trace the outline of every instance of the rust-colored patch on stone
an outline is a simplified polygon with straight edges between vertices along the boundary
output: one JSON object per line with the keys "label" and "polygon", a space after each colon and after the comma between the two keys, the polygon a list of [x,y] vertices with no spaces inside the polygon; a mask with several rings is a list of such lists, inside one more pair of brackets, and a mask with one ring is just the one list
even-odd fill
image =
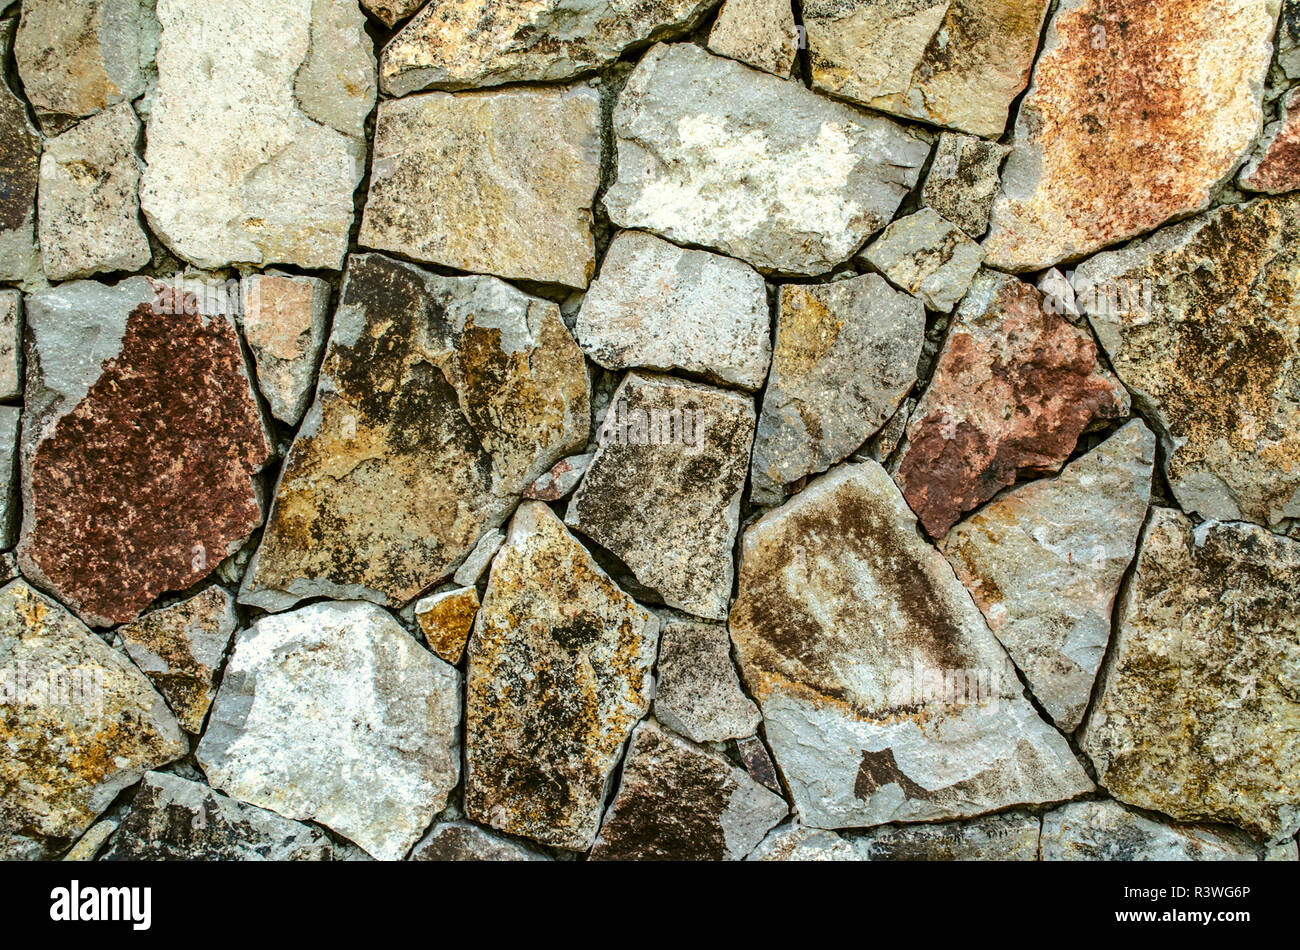
{"label": "rust-colored patch on stone", "polygon": [[480,605],[477,589],[471,587],[428,598],[416,605],[415,614],[419,627],[430,647],[439,657],[454,665],[460,662]]}

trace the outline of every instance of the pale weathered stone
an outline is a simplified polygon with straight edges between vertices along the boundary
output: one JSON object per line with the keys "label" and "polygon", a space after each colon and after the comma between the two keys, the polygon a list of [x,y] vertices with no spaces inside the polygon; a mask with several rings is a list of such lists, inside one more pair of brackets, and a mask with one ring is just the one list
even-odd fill
{"label": "pale weathered stone", "polygon": [[484,533],[453,576],[454,583],[463,587],[474,586],[481,578],[505,540],[505,533],[499,529],[493,529]]}
{"label": "pale weathered stone", "polygon": [[470,818],[507,832],[573,850],[587,850],[595,840],[608,787],[624,745],[635,724],[648,712],[653,691],[651,672],[658,645],[658,620],[616,586],[545,504],[530,501],[522,503],[511,523],[507,542],[495,558],[470,645],[467,681],[465,810]]}
{"label": "pale weathered stone", "polygon": [[789,77],[795,64],[800,38],[790,0],[726,0],[707,38],[710,52],[734,59],[784,78]]}
{"label": "pale weathered stone", "polygon": [[856,839],[854,843],[864,860],[879,861],[1035,861],[1038,856],[1040,822],[1037,816],[1021,812],[1011,812],[960,822],[893,826],[873,830]]}
{"label": "pale weathered stone", "polygon": [[983,250],[959,228],[931,208],[924,208],[916,213],[894,222],[864,252],[862,257],[898,287],[917,297],[931,310],[950,313],[967,291],[983,260]]}
{"label": "pale weathered stone", "polygon": [[839,862],[864,860],[853,845],[833,832],[819,829],[811,829],[793,822],[774,829],[745,859],[749,861]]}
{"label": "pale weathered stone", "polygon": [[996,139],[1005,131],[1010,104],[1027,85],[1050,0],[802,0],[802,16],[807,35],[813,84],[816,88],[885,111]]}
{"label": "pale weathered stone", "polygon": [[821,285],[784,285],[781,289],[772,371],[763,401],[752,460],[751,487],[752,502],[765,505],[778,503],[784,498],[784,486],[823,471],[855,451],[889,419],[914,384],[925,333],[925,312],[920,301],[892,289],[880,275],[871,274]]}
{"label": "pale weathered stone", "polygon": [[20,512],[16,487],[18,469],[21,409],[15,406],[0,406],[0,549],[7,549],[13,545],[19,525]]}
{"label": "pale weathered stone", "polygon": [[464,94],[434,93],[381,103],[378,113],[371,180],[359,241],[363,245],[466,271],[585,288],[595,268],[591,207],[600,178],[600,98],[592,86],[580,85],[566,89],[532,87]]}
{"label": "pale weathered stone", "polygon": [[999,498],[950,530],[941,547],[993,630],[1027,680],[1031,692],[1063,731],[1071,734],[1081,722],[1111,633],[1111,612],[1123,576],[1132,560],[1149,502],[1156,440],[1142,422],[1135,419],[1099,447],[1066,467],[1056,479],[1033,481]]}
{"label": "pale weathered stone", "polygon": [[254,358],[259,385],[273,416],[292,426],[299,423],[311,400],[317,365],[328,325],[330,294],[330,284],[316,278],[274,273],[251,275],[244,283],[243,316],[244,334]]}
{"label": "pale weathered stone", "polygon": [[733,581],[733,551],[755,421],[753,401],[746,395],[667,377],[629,373],[615,395],[603,422],[595,455],[566,512],[565,521],[622,560],[641,583],[657,591],[668,605],[707,619],[725,619]]}
{"label": "pale weathered stone", "polygon": [[252,389],[232,315],[206,312],[195,296],[143,278],[132,278],[111,287],[92,281],[68,283],[33,294],[27,300],[28,357],[22,461],[23,533],[18,552],[23,573],[97,627],[130,621],[162,593],[193,587],[238,549],[263,520],[257,475],[274,452]]}
{"label": "pale weathered stone", "polygon": [[147,236],[140,224],[138,190],[142,166],[137,150],[141,133],[140,123],[129,103],[123,103],[87,118],[67,131],[46,141],[41,161],[39,191],[39,234],[45,274],[51,280],[67,280],[104,272],[137,270],[149,263],[152,254]]}
{"label": "pale weathered stone", "polygon": [[190,599],[148,614],[118,631],[126,651],[162,694],[185,731],[198,735],[215,693],[215,681],[227,648],[238,624],[232,596],[220,587],[214,586]]}
{"label": "pale weathered stone", "polygon": [[1139,10],[1105,0],[1061,0],[1034,71],[1034,82],[1019,111],[1012,152],[1004,168],[1002,192],[995,203],[985,248],[990,266],[1013,271],[1034,271],[1080,257],[1155,228],[1171,218],[1207,208],[1223,182],[1233,175],[1257,138],[1262,120],[1261,95],[1273,52],[1270,40],[1277,20],[1278,0],[1164,0],[1142,3]]}
{"label": "pale weathered stone", "polygon": [[[36,242],[36,203],[41,155],[41,138],[29,120],[26,104],[10,87],[7,77],[0,75],[0,203],[0,281],[17,282],[27,277],[38,258]],[[7,58],[15,21],[0,22],[0,53]]]}
{"label": "pale weathered stone", "polygon": [[354,256],[349,263],[315,399],[287,457],[263,541],[247,573],[240,602],[276,609],[309,597],[357,598],[401,606],[447,577],[486,532],[499,526],[527,486],[559,459],[584,445],[591,427],[585,364],[555,305],[526,294],[492,277],[442,277],[378,254]]}
{"label": "pale weathered stone", "polygon": [[1300,543],[1245,523],[1207,522],[1197,526],[1175,509],[1154,508],[1143,534],[1135,571],[1118,606],[1115,638],[1101,677],[1101,689],[1084,728],[1081,746],[1097,768],[1098,782],[1119,800],[1185,821],[1222,821],[1241,827],[1263,840],[1279,840],[1300,830],[1300,650]]}
{"label": "pale weathered stone", "polygon": [[426,0],[361,0],[362,6],[385,25],[391,28],[417,11],[425,4]]}
{"label": "pale weathered stone", "polygon": [[438,823],[423,840],[413,848],[409,861],[452,861],[535,861],[546,860],[545,856],[518,843],[467,821],[453,821]]}
{"label": "pale weathered stone", "polygon": [[663,622],[658,662],[654,710],[656,718],[667,727],[698,743],[720,742],[753,736],[762,720],[756,705],[743,693],[731,656],[730,640],[725,627],[696,621],[669,619]]}
{"label": "pale weathered stone", "polygon": [[2,290],[0,294],[0,399],[7,400],[21,397],[23,386],[23,360],[22,337],[23,315],[22,294],[13,290]]}
{"label": "pale weathered stone", "polygon": [[138,781],[143,773],[181,757],[187,750],[180,730],[164,702],[135,667],[61,607],[17,579],[0,591],[0,860],[50,858],[73,843],[126,788]]}
{"label": "pale weathered stone", "polygon": [[1081,304],[1114,368],[1162,439],[1164,471],[1181,508],[1206,518],[1245,519],[1268,525],[1300,514],[1300,294],[1300,194],[1227,207],[1162,231],[1144,242],[1093,258],[1076,272],[1074,282]]}
{"label": "pale weathered stone", "polygon": [[648,229],[676,242],[703,245],[749,263],[762,271],[812,275],[825,273],[846,260],[892,218],[903,198],[913,187],[929,151],[927,143],[895,123],[819,96],[800,86],[711,55],[690,43],[654,47],[640,62],[620,94],[613,120],[618,143],[618,178],[604,198],[610,217],[622,227]]}
{"label": "pale weathered stone", "polygon": [[158,54],[159,82],[151,106],[141,204],[152,229],[177,255],[202,267],[217,268],[233,263],[337,269],[343,265],[354,215],[353,194],[364,174],[365,144],[362,128],[375,100],[374,58],[358,5],[334,0],[158,0],[157,10],[162,29]]}
{"label": "pale weathered stone", "polygon": [[786,801],[763,787],[718,753],[698,747],[659,728],[652,720],[638,726],[632,737],[618,792],[606,816],[591,854],[592,860],[742,860],[764,839],[768,831],[790,813]]}
{"label": "pale weathered stone", "polygon": [[1267,127],[1256,153],[1243,169],[1239,177],[1239,185],[1246,190],[1276,194],[1300,189],[1300,89],[1295,89],[1282,101],[1280,118]]}
{"label": "pale weathered stone", "polygon": [[110,818],[106,818],[95,823],[62,858],[63,861],[87,862],[96,860],[104,847],[120,825],[120,821]]}
{"label": "pale weathered stone", "polygon": [[1001,165],[1010,151],[1010,147],[957,133],[945,132],[940,136],[931,167],[922,190],[923,203],[960,227],[972,238],[979,239],[987,232],[993,202],[999,190]]}
{"label": "pale weathered stone", "polygon": [[1093,789],[1062,736],[1040,718],[1026,698],[1004,652],[946,561],[917,532],[915,520],[887,473],[874,462],[839,467],[748,528],[743,541],[738,598],[731,615],[730,630],[745,681],[764,713],[765,732],[805,825],[832,828],[968,817],[1014,805],[1065,800]]}
{"label": "pale weathered stone", "polygon": [[523,497],[527,499],[554,502],[567,497],[576,487],[585,474],[595,454],[586,453],[565,459],[555,465],[552,469],[541,476],[524,491]]}
{"label": "pale weathered stone", "polygon": [[430,4],[383,49],[380,68],[384,91],[396,97],[427,88],[461,89],[524,81],[560,81],[615,61],[630,45],[689,31],[713,5],[709,0],[511,0],[459,0]]}
{"label": "pale weathered stone", "polygon": [[1165,824],[1128,810],[1113,800],[1070,803],[1043,816],[1041,851],[1043,861],[1256,861],[1260,850],[1245,836],[1216,829]]}
{"label": "pale weathered stone", "polygon": [[322,602],[288,613],[266,617],[238,635],[197,758],[213,787],[231,796],[296,820],[315,820],[355,842],[377,859],[402,858],[443,806],[459,779],[460,673],[425,650],[385,611],[371,604]]}
{"label": "pale weathered stone", "polygon": [[940,539],[960,517],[1023,477],[1055,474],[1073,451],[1080,436],[1091,424],[1128,415],[1129,400],[1123,386],[1105,369],[1091,335],[1045,308],[1041,292],[1009,275],[981,271],[954,318],[927,389],[912,416],[897,476],[902,491],[929,534]]}
{"label": "pale weathered stone", "polygon": [[751,390],[762,387],[771,357],[768,304],[764,279],[745,263],[702,251],[683,249],[644,232],[628,231],[616,235],[576,317],[575,336],[587,355],[601,366],[616,370],[640,367],[664,371],[680,370]]}
{"label": "pale weathered stone", "polygon": [[465,587],[429,596],[416,603],[414,611],[416,621],[430,648],[446,662],[455,665],[460,662],[480,604],[477,590],[473,587]]}

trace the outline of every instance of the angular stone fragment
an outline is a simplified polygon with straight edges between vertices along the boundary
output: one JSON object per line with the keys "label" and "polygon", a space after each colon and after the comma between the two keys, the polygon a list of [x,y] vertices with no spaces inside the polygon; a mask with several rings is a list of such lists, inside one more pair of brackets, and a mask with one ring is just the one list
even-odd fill
{"label": "angular stone fragment", "polygon": [[296,820],[315,820],[355,842],[379,860],[394,860],[404,856],[443,805],[459,779],[460,674],[422,648],[387,612],[369,603],[322,602],[285,614],[267,616],[239,635],[196,758],[213,786],[231,796]]}
{"label": "angular stone fragment", "polygon": [[1230,206],[1170,228],[1118,252],[1099,255],[1080,267],[1073,277],[1079,300],[1114,368],[1162,439],[1165,474],[1182,509],[1212,519],[1245,519],[1268,525],[1300,514],[1300,294],[1300,194]]}
{"label": "angular stone fragment", "polygon": [[892,289],[879,275],[870,274],[822,285],[784,285],[781,289],[773,366],[762,406],[752,461],[751,484],[752,502],[763,505],[779,503],[784,497],[783,486],[825,470],[857,449],[890,418],[914,383],[925,334],[925,312],[919,300]]}
{"label": "angular stone fragment", "polygon": [[618,143],[618,178],[603,199],[611,218],[622,227],[647,229],[678,243],[702,245],[748,262],[761,271],[813,275],[825,273],[846,260],[892,218],[904,196],[914,187],[929,146],[902,126],[823,98],[800,86],[711,55],[690,43],[654,47],[640,62],[620,94],[613,121]]}
{"label": "angular stone fragment", "polygon": [[715,54],[738,60],[748,65],[784,78],[790,76],[796,60],[800,37],[790,0],[726,0],[709,34],[708,49]]}
{"label": "angular stone fragment", "polygon": [[592,460],[594,453],[587,453],[565,459],[555,465],[552,469],[541,476],[524,491],[524,498],[549,502],[557,501],[569,495],[575,488],[584,475]]}
{"label": "angular stone fragment", "polygon": [[225,653],[237,626],[233,598],[222,588],[213,586],[193,598],[149,614],[119,630],[126,651],[162,694],[185,731],[198,735],[215,693],[215,681]]}
{"label": "angular stone fragment", "polygon": [[145,772],[181,757],[187,746],[166,704],[134,666],[52,600],[47,599],[19,579],[0,590],[0,860],[51,858],[74,842],[118,796]]}
{"label": "angular stone fragment", "polygon": [[782,794],[782,788],[775,765],[762,740],[756,734],[739,740],[736,744],[736,751],[745,769],[756,781],[778,794]]}
{"label": "angular stone fragment", "polygon": [[[26,277],[37,259],[36,236],[36,203],[41,155],[41,138],[29,120],[25,102],[10,88],[7,78],[0,76],[0,281],[17,282]],[[0,22],[0,52],[7,57],[15,21]]]}
{"label": "angular stone fragment", "polygon": [[1273,52],[1271,40],[1277,17],[1277,0],[1145,0],[1136,4],[1117,4],[1107,0],[1062,0],[1052,20],[1030,91],[1020,107],[1011,156],[1007,160],[985,247],[990,266],[1013,271],[1033,271],[1080,257],[1155,228],[1171,218],[1208,208],[1220,185],[1233,175],[1259,134],[1262,117],[1261,95]]}
{"label": "angular stone fragment", "polygon": [[364,245],[463,270],[585,288],[595,268],[591,207],[600,178],[600,99],[593,87],[581,85],[566,89],[534,87],[455,95],[438,92],[380,104],[370,187],[359,242]]}
{"label": "angular stone fragment", "polygon": [[832,828],[968,817],[1014,805],[1070,799],[1093,788],[1062,736],[1041,719],[1029,703],[1003,651],[943,557],[921,538],[910,510],[885,471],[874,462],[839,467],[748,528],[744,537],[738,597],[729,627],[746,684],[763,710],[766,734],[805,825]]}
{"label": "angular stone fragment", "polygon": [[61,285],[28,296],[26,319],[29,337],[22,475],[24,514],[19,556],[23,573],[97,627],[130,621],[160,594],[193,586],[217,568],[262,522],[260,488],[254,480],[273,452],[254,394],[231,315],[206,313],[194,296],[139,277],[109,287],[89,280]]}
{"label": "angular stone fragment", "polygon": [[433,595],[418,602],[415,606],[415,617],[421,631],[429,645],[437,655],[454,666],[460,662],[480,604],[477,590],[473,586]]}
{"label": "angular stone fragment", "polygon": [[1210,828],[1171,825],[1153,820],[1109,800],[1071,803],[1044,815],[1041,846],[1043,861],[1256,861],[1260,850],[1244,836]]}
{"label": "angular stone fragment", "polygon": [[761,842],[769,830],[788,815],[788,804],[720,755],[687,742],[647,721],[638,726],[632,737],[619,789],[602,825],[591,855],[593,860],[742,860]]}
{"label": "angular stone fragment", "polygon": [[244,283],[243,329],[256,366],[259,386],[274,417],[292,426],[299,424],[310,402],[321,348],[325,340],[329,313],[330,285],[322,279],[273,273],[249,276]]}
{"label": "angular stone fragment", "polygon": [[1300,614],[1300,543],[1245,523],[1206,522],[1198,527],[1176,509],[1154,508],[1143,534],[1135,571],[1118,606],[1116,637],[1102,675],[1102,688],[1085,725],[1081,746],[1097,768],[1098,782],[1119,800],[1185,821],[1222,821],[1241,827],[1263,841],[1293,836],[1300,827]]}
{"label": "angular stone fragment", "polygon": [[151,772],[145,776],[127,815],[101,859],[108,861],[328,861],[334,857],[334,845],[326,835],[311,827],[220,794],[203,785],[165,773]]}
{"label": "angular stone fragment", "polygon": [[490,277],[443,277],[373,253],[350,259],[315,398],[286,460],[263,542],[249,569],[240,601],[275,610],[309,597],[358,598],[402,606],[449,575],[486,531],[498,527],[528,485],[557,461],[586,443],[590,426],[586,370],[582,355],[565,328],[558,307]]}
{"label": "angular stone fragment", "polygon": [[920,299],[931,310],[950,313],[967,291],[983,260],[983,251],[955,225],[930,208],[924,208],[916,213],[894,222],[865,251],[863,257],[897,286]]}
{"label": "angular stone fragment", "polygon": [[137,153],[142,128],[130,103],[123,103],[96,114],[46,142],[40,168],[39,201],[39,232],[45,275],[51,280],[67,280],[104,272],[137,270],[150,262],[152,252],[139,218],[138,186],[143,166]]}
{"label": "angular stone fragment", "polygon": [[665,377],[629,373],[614,396],[603,423],[596,453],[566,512],[565,521],[621,559],[641,583],[657,591],[668,605],[707,619],[725,619],[733,580],[733,552],[748,459],[754,436],[755,415],[752,399],[737,393]]}
{"label": "angular stone fragment", "polygon": [[940,136],[931,167],[922,190],[922,203],[959,226],[972,238],[979,239],[987,232],[993,202],[999,190],[1001,165],[1010,152],[1009,147],[967,135],[945,132]]}
{"label": "angular stone fragment", "polygon": [[108,841],[120,826],[120,822],[115,819],[104,819],[95,823],[62,858],[63,861],[87,862],[96,860]]}
{"label": "angular stone fragment", "polygon": [[616,370],[641,367],[663,371],[681,370],[754,391],[763,385],[771,357],[767,295],[763,278],[745,263],[702,251],[683,249],[644,232],[624,231],[615,236],[603,262],[599,276],[590,287],[577,317],[574,334],[589,357],[602,366]]}
{"label": "angular stone fragment", "polygon": [[853,845],[833,832],[824,830],[807,828],[793,822],[772,830],[745,860],[749,861],[782,862],[786,861],[803,862],[839,862],[864,860]]}
{"label": "angular stone fragment", "polygon": [[856,839],[854,843],[865,861],[1035,861],[1038,855],[1040,822],[1036,815],[1020,812],[1010,812],[961,822],[892,826],[873,830]]}
{"label": "angular stone fragment", "polygon": [[543,855],[513,841],[467,821],[454,821],[437,824],[423,840],[415,846],[409,860],[446,862],[451,861],[538,861],[546,859]]}
{"label": "angular stone fragment", "polygon": [[1056,479],[1033,481],[1001,497],[953,528],[940,546],[986,618],[990,627],[1026,677],[1031,691],[1064,733],[1072,733],[1082,720],[1111,632],[1111,612],[1123,576],[1132,560],[1149,502],[1156,440],[1140,420],[1134,420],[1096,449],[1067,466]]}
{"label": "angular stone fragment", "polygon": [[1055,474],[1073,451],[1080,435],[1094,422],[1126,416],[1130,406],[1125,388],[1104,368],[1091,335],[1045,308],[1041,292],[1009,275],[986,271],[979,274],[953,321],[929,386],[912,416],[897,478],[906,499],[932,537],[941,538],[963,513],[975,508],[1021,477]]}
{"label": "angular stone fragment", "polygon": [[1277,40],[1277,62],[1289,79],[1300,79],[1300,0],[1282,0],[1283,13],[1279,25]]}
{"label": "angular stone fragment", "polygon": [[698,743],[722,742],[728,739],[753,736],[762,720],[756,705],[743,693],[730,653],[730,641],[725,627],[701,622],[672,619],[663,622],[654,708],[656,718],[667,727]]}
{"label": "angular stone fragment", "polygon": [[386,26],[391,28],[417,11],[425,4],[426,0],[361,0],[362,6]]}
{"label": "angular stone fragment", "polygon": [[499,529],[493,529],[484,533],[453,576],[454,583],[463,587],[474,586],[486,571],[496,553],[504,543],[505,533]]}
{"label": "angular stone fragment", "polygon": [[22,315],[23,311],[22,296],[17,290],[2,290],[0,294],[0,399],[8,400],[20,397],[23,389]]}
{"label": "angular stone fragment", "polygon": [[0,549],[7,549],[13,545],[19,525],[20,511],[17,502],[16,486],[18,467],[21,409],[15,406],[0,406]]}
{"label": "angular stone fragment", "polygon": [[1010,105],[1027,85],[1050,0],[803,0],[802,13],[807,36],[814,87],[884,111],[996,139],[1005,131]]}
{"label": "angular stone fragment", "polygon": [[658,620],[616,586],[545,504],[524,501],[513,518],[506,543],[494,561],[470,646],[467,684],[465,811],[470,818],[501,830],[572,850],[587,850],[594,841],[612,774],[633,726],[648,712],[652,695],[651,671],[658,645]]}
{"label": "angular stone fragment", "polygon": [[307,268],[341,268],[354,216],[353,194],[364,173],[365,146],[363,125],[375,102],[374,58],[358,5],[334,0],[157,0],[162,32],[158,54],[159,84],[152,101],[141,203],[153,231],[178,255],[202,267],[217,268],[236,262],[260,266],[283,262]]}
{"label": "angular stone fragment", "polygon": [[1283,101],[1281,118],[1267,127],[1256,154],[1243,170],[1239,178],[1241,188],[1253,191],[1277,194],[1300,189],[1300,89],[1294,89]]}
{"label": "angular stone fragment", "polygon": [[396,98],[426,88],[462,89],[515,82],[560,81],[614,62],[631,45],[690,31],[713,5],[709,0],[516,0],[507,4],[494,0],[462,0],[456,3],[430,4],[383,49],[380,68],[384,91]]}

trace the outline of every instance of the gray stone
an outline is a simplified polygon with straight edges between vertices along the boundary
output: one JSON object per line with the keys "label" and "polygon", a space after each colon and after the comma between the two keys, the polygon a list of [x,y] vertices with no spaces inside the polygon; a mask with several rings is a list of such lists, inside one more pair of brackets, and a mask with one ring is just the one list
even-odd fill
{"label": "gray stone", "polygon": [[8,549],[13,545],[18,531],[21,512],[18,501],[17,486],[21,409],[15,406],[0,406],[0,549]]}
{"label": "gray stone", "polygon": [[291,426],[299,424],[311,400],[321,349],[324,343],[329,319],[330,284],[317,278],[301,277],[273,272],[249,276],[244,283],[243,316],[244,335],[254,358],[259,386],[273,415]]}
{"label": "gray stone", "polygon": [[7,400],[21,396],[23,388],[23,309],[21,292],[3,289],[0,293],[0,399]]}
{"label": "gray stone", "polygon": [[776,862],[781,861],[804,862],[839,862],[864,860],[852,844],[831,831],[808,828],[793,822],[781,826],[771,831],[745,860],[750,861]]}
{"label": "gray stone", "polygon": [[1020,812],[1009,812],[961,822],[892,826],[873,830],[855,839],[854,843],[864,860],[879,861],[1036,861],[1038,856],[1040,821],[1036,815]]}
{"label": "gray stone", "polygon": [[546,860],[545,856],[511,840],[467,821],[460,820],[438,823],[423,840],[414,847],[409,861],[487,861],[504,862]]}
{"label": "gray stone", "polygon": [[656,718],[667,727],[698,743],[711,743],[753,736],[762,720],[758,708],[743,692],[730,653],[730,641],[725,626],[686,620],[668,619],[663,622],[658,662],[654,710]]}
{"label": "gray stone", "polygon": [[[39,259],[36,242],[36,203],[41,153],[41,138],[29,120],[26,104],[11,88],[6,77],[0,75],[0,173],[4,186],[0,191],[0,281],[17,282],[29,277]],[[0,52],[7,58],[15,21],[0,22]]]}
{"label": "gray stone", "polygon": [[894,222],[864,251],[863,258],[901,289],[921,299],[930,310],[949,314],[966,293],[983,261],[983,250],[958,227],[929,207]]}
{"label": "gray stone", "polygon": [[499,529],[493,529],[484,533],[456,571],[452,579],[456,584],[463,587],[475,585],[483,575],[497,552],[505,541],[505,533]]}
{"label": "gray stone", "polygon": [[361,0],[362,6],[386,26],[391,28],[417,11],[425,4],[426,0]]}
{"label": "gray stone", "polygon": [[1277,40],[1277,62],[1289,79],[1300,79],[1300,0],[1282,0],[1283,12],[1279,25]]}
{"label": "gray stone", "polygon": [[972,238],[979,239],[987,232],[993,203],[999,190],[1001,165],[1010,152],[1010,147],[959,133],[945,132],[940,136],[931,167],[922,190],[923,203],[960,227]]}
{"label": "gray stone", "polygon": [[1163,823],[1129,810],[1113,800],[1072,803],[1043,815],[1041,851],[1043,861],[1250,861],[1259,859],[1260,848],[1243,835],[1225,830]]}
{"label": "gray stone", "polygon": [[571,494],[585,474],[594,456],[594,452],[572,456],[557,463],[552,469],[541,476],[524,491],[524,498],[550,502],[561,500]]}
{"label": "gray stone", "polygon": [[708,47],[711,52],[734,59],[784,78],[790,76],[796,61],[800,37],[790,0],[726,0],[709,34]]}

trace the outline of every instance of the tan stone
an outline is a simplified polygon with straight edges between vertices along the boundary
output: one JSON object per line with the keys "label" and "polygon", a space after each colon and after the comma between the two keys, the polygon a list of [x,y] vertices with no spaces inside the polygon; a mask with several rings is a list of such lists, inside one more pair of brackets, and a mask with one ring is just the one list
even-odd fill
{"label": "tan stone", "polygon": [[734,59],[782,77],[790,76],[798,52],[799,34],[790,0],[726,0],[709,34],[708,47],[711,52]]}
{"label": "tan stone", "polygon": [[472,629],[480,604],[478,593],[473,586],[432,595],[418,602],[414,611],[417,624],[430,647],[442,659],[453,665],[459,664]]}
{"label": "tan stone", "polygon": [[328,282],[315,278],[271,273],[250,276],[244,283],[243,326],[246,339],[254,357],[259,386],[274,416],[290,425],[297,425],[311,400],[316,367],[327,329],[330,288]]}

